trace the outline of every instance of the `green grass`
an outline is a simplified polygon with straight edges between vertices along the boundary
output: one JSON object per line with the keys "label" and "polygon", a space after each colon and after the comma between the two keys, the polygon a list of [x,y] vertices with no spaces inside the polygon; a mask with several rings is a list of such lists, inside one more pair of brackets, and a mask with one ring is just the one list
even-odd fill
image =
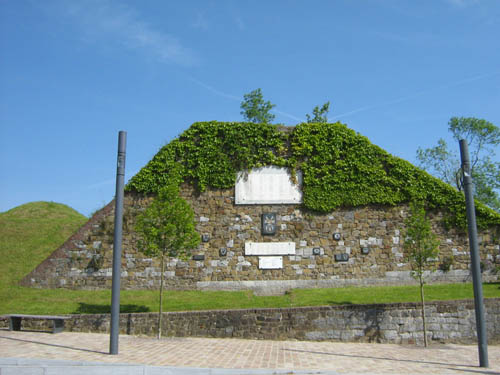
{"label": "green grass", "polygon": [[[18,300],[19,296],[24,293],[24,289],[18,286],[19,281],[32,270],[82,225],[86,222],[87,218],[68,206],[52,202],[32,202],[17,207],[5,212],[0,213],[0,311],[5,312],[5,307]],[[15,309],[22,309],[22,305],[14,304]]]}
{"label": "green grass", "polygon": [[26,275],[67,239],[79,227],[85,223],[88,219],[68,206],[52,202],[33,202],[22,205],[0,214],[0,288],[15,285]]}
{"label": "green grass", "polygon": [[[255,296],[249,291],[228,292],[214,291],[165,291],[163,311],[174,311],[282,307],[352,304],[361,304],[403,302],[419,302],[419,291],[417,286],[398,286],[396,287],[360,287],[317,289],[298,289],[281,296]],[[53,290],[24,288],[18,287],[13,289],[10,297],[0,307],[0,313],[55,314],[90,313],[110,313],[111,292],[106,290],[90,291],[57,289]],[[158,311],[158,291],[152,290],[126,290],[121,292],[121,312],[153,312]],[[472,284],[440,284],[426,286],[426,300],[473,299]],[[488,283],[483,285],[483,291],[485,298],[500,297],[500,283]]]}
{"label": "green grass", "polygon": [[[18,282],[70,236],[73,232],[88,219],[70,208],[61,204],[42,202],[36,202],[24,205],[0,214],[0,314],[11,313],[44,314],[99,313],[110,313],[111,292],[106,290],[94,291],[55,289],[51,290],[26,288],[18,286]],[[397,286],[395,287],[356,287],[321,289],[296,289],[282,296],[255,296],[249,291],[230,292],[200,291],[166,291],[165,295],[163,311],[173,311],[307,306],[324,305],[383,303],[398,302],[419,302],[419,290],[417,286]],[[158,312],[158,291],[152,290],[121,291],[121,312]],[[473,299],[472,284],[466,284],[447,284],[427,285],[425,289],[427,301],[438,300]],[[483,284],[483,293],[486,298],[500,297],[500,283]]]}

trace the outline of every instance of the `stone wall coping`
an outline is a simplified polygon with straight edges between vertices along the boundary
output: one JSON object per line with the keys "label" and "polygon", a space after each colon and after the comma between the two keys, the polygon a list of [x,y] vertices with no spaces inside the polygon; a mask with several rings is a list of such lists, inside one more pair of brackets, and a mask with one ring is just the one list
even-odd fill
{"label": "stone wall coping", "polygon": [[[389,310],[415,308],[420,308],[420,302],[403,302],[401,303],[360,304],[344,304],[334,305],[312,306],[269,308],[232,309],[203,310],[185,311],[176,311],[162,312],[166,315],[203,315],[209,313],[215,314],[220,313],[237,313],[241,314],[250,313],[256,313],[260,312],[265,313],[303,312],[318,311],[341,310],[357,310],[378,309]],[[426,302],[426,306],[460,306],[473,307],[474,303],[474,299],[464,299],[460,300],[431,301]],[[144,312],[142,313],[120,313],[120,315],[126,316],[130,315],[143,316],[157,315],[157,312]],[[500,298],[484,298],[485,305],[500,304]],[[69,314],[73,317],[84,316],[101,316],[110,314]]]}

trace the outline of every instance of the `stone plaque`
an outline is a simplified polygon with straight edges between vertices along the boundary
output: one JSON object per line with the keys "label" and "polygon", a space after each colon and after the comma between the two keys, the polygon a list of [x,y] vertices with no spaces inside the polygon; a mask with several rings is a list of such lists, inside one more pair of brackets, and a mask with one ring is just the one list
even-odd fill
{"label": "stone plaque", "polygon": [[245,242],[245,256],[254,255],[260,256],[271,255],[295,255],[295,242]]}
{"label": "stone plaque", "polygon": [[283,267],[283,257],[281,256],[259,256],[259,269],[282,269]]}
{"label": "stone plaque", "polygon": [[297,185],[292,181],[288,169],[274,166],[268,166],[263,168],[253,169],[249,172],[239,172],[235,188],[235,204],[300,204],[302,201],[302,190],[301,192],[302,176],[299,170],[297,173]]}
{"label": "stone plaque", "polygon": [[338,262],[347,262],[349,259],[349,255],[346,253],[343,253],[339,254],[335,254],[335,260]]}
{"label": "stone plaque", "polygon": [[272,235],[276,234],[276,214],[274,213],[264,213],[261,218],[262,222],[262,234],[265,235]]}

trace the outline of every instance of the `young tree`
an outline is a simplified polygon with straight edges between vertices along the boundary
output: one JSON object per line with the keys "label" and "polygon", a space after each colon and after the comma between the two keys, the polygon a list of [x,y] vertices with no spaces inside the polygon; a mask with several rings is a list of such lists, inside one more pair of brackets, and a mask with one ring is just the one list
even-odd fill
{"label": "young tree", "polygon": [[275,116],[269,112],[276,106],[269,101],[264,101],[261,89],[259,88],[249,93],[244,95],[244,99],[241,103],[240,108],[242,109],[241,113],[247,121],[257,123],[270,123],[274,120]]}
{"label": "young tree", "polygon": [[411,273],[414,278],[419,281],[420,288],[421,306],[424,336],[424,345],[427,347],[424,288],[425,281],[424,277],[427,270],[432,270],[435,263],[435,259],[438,255],[438,251],[439,241],[436,235],[432,231],[430,222],[426,217],[424,206],[413,201],[410,205],[409,215],[405,221],[406,229],[406,234],[403,246],[406,254],[407,259],[411,267]]}
{"label": "young tree", "polygon": [[315,106],[313,109],[312,116],[308,114],[306,114],[307,122],[310,123],[327,123],[328,121],[327,115],[328,115],[330,103],[329,101],[324,104],[323,104],[321,108],[319,106]]}
{"label": "young tree", "polygon": [[[452,133],[455,140],[466,139],[468,144],[471,158],[471,171],[475,187],[475,197],[490,207],[500,212],[500,196],[498,191],[500,187],[500,163],[495,161],[495,152],[500,144],[500,129],[488,121],[474,118],[452,117],[449,122],[448,130]],[[460,166],[460,161],[457,152],[450,151],[444,139],[439,139],[436,147],[425,149],[417,148],[417,158],[421,167],[439,178],[455,187],[460,191],[462,190]]]}
{"label": "young tree", "polygon": [[138,242],[139,250],[148,256],[160,258],[161,266],[159,305],[158,332],[158,340],[161,336],[162,308],[163,298],[162,298],[164,282],[165,262],[166,257],[186,258],[191,255],[191,250],[199,245],[200,241],[200,237],[195,229],[194,214],[192,209],[186,201],[180,197],[178,186],[174,183],[169,183],[159,191],[158,195],[154,200],[138,218],[136,226],[136,231],[140,237]]}

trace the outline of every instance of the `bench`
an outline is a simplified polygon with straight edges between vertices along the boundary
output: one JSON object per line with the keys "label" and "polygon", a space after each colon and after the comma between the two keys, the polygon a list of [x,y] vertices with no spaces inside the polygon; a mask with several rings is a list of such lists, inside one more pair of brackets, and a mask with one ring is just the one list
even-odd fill
{"label": "bench", "polygon": [[53,322],[52,327],[52,333],[58,333],[64,331],[64,321],[70,317],[60,316],[37,315],[15,314],[4,315],[4,317],[9,318],[9,331],[21,331],[21,320],[25,319],[51,320]]}

